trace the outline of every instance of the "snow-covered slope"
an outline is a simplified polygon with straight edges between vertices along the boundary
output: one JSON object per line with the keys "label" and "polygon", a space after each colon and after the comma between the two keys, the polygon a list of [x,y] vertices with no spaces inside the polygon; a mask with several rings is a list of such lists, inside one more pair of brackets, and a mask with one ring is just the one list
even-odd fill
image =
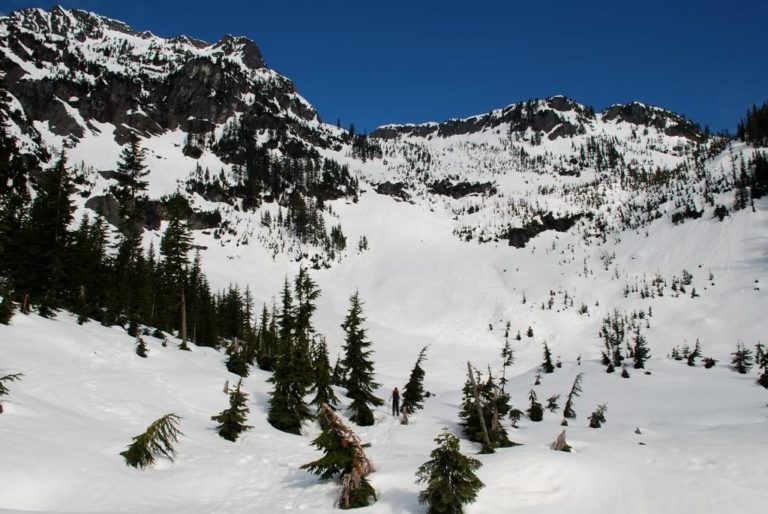
{"label": "snow-covered slope", "polygon": [[[558,264],[568,243],[567,234],[537,242],[536,250],[462,244],[435,213],[398,203],[388,198],[366,196],[347,213],[365,227],[379,219],[371,250],[315,275],[323,290],[318,313],[318,329],[328,335],[333,355],[340,346],[340,328],[347,295],[357,286],[365,301],[382,395],[403,382],[420,347],[430,343],[425,386],[434,394],[408,427],[400,425],[381,407],[374,427],[358,429],[377,468],[371,479],[381,498],[367,511],[379,513],[421,512],[413,474],[433,446],[432,439],[444,426],[455,431],[466,360],[498,370],[504,321],[511,320],[513,331],[533,326],[535,337],[512,342],[517,356],[508,389],[516,406],[524,408],[541,358],[541,342],[545,339],[565,364],[536,387],[540,398],[567,393],[575,374],[585,372],[584,395],[576,401],[578,417],[566,430],[574,454],[553,453],[547,446],[560,431],[561,414],[546,413],[542,424],[523,420],[510,438],[525,445],[480,457],[484,465],[479,474],[487,485],[468,513],[497,512],[515,504],[515,512],[738,512],[759,510],[768,497],[762,484],[768,455],[766,393],[753,378],[732,372],[725,364],[738,338],[752,345],[764,331],[765,290],[754,285],[767,279],[765,201],[756,214],[742,212],[721,224],[703,220],[676,227],[657,222],[646,235],[633,236],[610,248],[618,255],[606,271],[590,258],[593,275],[579,276],[582,261]],[[318,429],[308,424],[302,437],[283,434],[266,424],[267,374],[256,371],[246,380],[252,429],[233,444],[218,437],[209,418],[227,405],[222,386],[237,377],[226,372],[223,354],[201,347],[185,353],[149,337],[149,359],[136,357],[133,340],[121,330],[90,323],[81,327],[66,313],[54,321],[17,314],[11,327],[0,326],[1,372],[24,372],[23,381],[13,384],[1,419],[0,508],[8,512],[229,512],[297,510],[332,513],[337,488],[297,468],[315,457],[309,442]],[[598,318],[613,308],[642,310],[654,309],[647,334],[653,356],[646,375],[632,370],[629,380],[605,372],[599,361]],[[183,417],[177,459],[143,472],[126,467],[118,453],[152,420],[170,411]],[[677,273],[689,268],[700,297],[624,298],[622,290],[628,276]],[[227,264],[210,257],[206,261],[215,279],[237,277],[253,286],[260,297],[277,290],[282,273],[294,265],[242,266],[214,272]],[[714,369],[690,368],[666,356],[673,346],[700,338],[705,354],[721,360]],[[560,308],[560,293],[552,310],[539,308],[551,291],[565,291],[589,306],[588,316]],[[587,417],[597,404],[608,402],[608,424],[600,430],[587,428]],[[413,228],[404,234],[400,225],[407,220]],[[478,447],[464,443],[465,452],[476,452]]]}
{"label": "snow-covered slope", "polygon": [[[564,365],[535,386],[540,399],[567,393],[577,372],[585,372],[584,393],[575,406],[579,417],[566,428],[572,455],[547,449],[560,431],[561,414],[546,413],[542,424],[523,419],[509,437],[524,445],[481,456],[484,488],[467,513],[507,512],[736,512],[761,510],[768,497],[763,483],[768,459],[768,397],[751,375],[736,375],[727,365],[739,340],[749,347],[765,341],[768,269],[768,200],[717,219],[718,206],[732,210],[737,173],[757,149],[704,134],[690,122],[668,111],[635,103],[611,107],[599,113],[564,97],[525,102],[467,119],[420,125],[382,127],[363,144],[345,131],[323,123],[287,79],[268,69],[253,42],[230,37],[212,45],[180,37],[169,41],[87,12],[59,9],[20,11],[0,20],[1,120],[21,149],[46,163],[64,148],[79,180],[78,218],[106,196],[127,135],[138,134],[147,154],[151,200],[180,190],[196,212],[220,212],[222,224],[192,233],[212,287],[248,286],[257,306],[270,304],[285,280],[322,251],[274,221],[286,211],[287,194],[244,209],[242,198],[219,199],[196,192],[190,182],[237,185],[244,171],[218,144],[233,125],[249,119],[253,139],[273,157],[326,158],[347,166],[360,185],[358,193],[328,198],[320,212],[326,227],[342,225],[348,247],[311,272],[322,290],[314,327],[328,338],[332,361],[341,350],[343,317],[355,289],[363,299],[382,397],[403,384],[420,349],[429,344],[425,387],[434,394],[408,427],[399,425],[381,407],[375,426],[358,430],[378,471],[370,477],[380,496],[371,513],[420,513],[414,476],[443,426],[458,434],[458,410],[468,359],[479,369],[499,370],[506,323],[510,324],[516,360],[508,388],[515,406],[525,410],[546,343]],[[234,444],[219,438],[210,417],[226,407],[223,383],[237,378],[226,371],[223,354],[206,347],[183,353],[148,336],[149,359],[140,359],[124,330],[91,323],[79,327],[66,312],[54,320],[16,314],[10,326],[0,326],[0,374],[24,373],[23,381],[11,384],[0,420],[0,512],[332,512],[337,488],[297,468],[317,456],[308,443],[319,428],[308,423],[301,437],[277,432],[266,422],[268,374],[255,370],[246,380],[252,429]],[[600,366],[602,319],[615,311],[642,326],[651,350],[650,376],[630,369],[629,380]],[[154,419],[170,411],[182,416],[178,459],[142,472],[126,467],[118,453]],[[672,350],[698,340],[705,354],[719,361],[713,370],[667,358]],[[600,430],[586,428],[590,411],[608,402],[608,424]],[[158,244],[165,222],[145,230],[145,242]],[[463,441],[464,452],[475,453],[479,448]],[[690,274],[684,293],[677,285]]]}

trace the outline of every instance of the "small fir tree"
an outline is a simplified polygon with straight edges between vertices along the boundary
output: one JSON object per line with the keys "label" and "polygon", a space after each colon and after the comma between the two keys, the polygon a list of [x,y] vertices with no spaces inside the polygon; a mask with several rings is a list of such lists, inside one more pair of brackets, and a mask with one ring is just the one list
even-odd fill
{"label": "small fir tree", "polygon": [[414,367],[411,372],[408,382],[404,388],[402,396],[402,404],[404,409],[411,414],[418,410],[423,408],[424,391],[423,384],[425,373],[421,365],[426,358],[426,351],[429,345],[426,345],[420,352]]}
{"label": "small fir tree", "polygon": [[504,390],[507,383],[506,374],[506,369],[514,363],[514,354],[513,350],[509,341],[509,333],[510,325],[508,321],[505,332],[505,344],[503,348],[501,353],[502,361],[502,376],[500,380],[501,389]]}
{"label": "small fir tree", "polygon": [[559,408],[558,401],[560,397],[560,395],[555,395],[548,398],[546,407],[550,412],[555,413]]}
{"label": "small fir tree", "polygon": [[247,404],[248,400],[248,395],[242,389],[242,378],[240,378],[236,386],[229,394],[229,401],[230,407],[217,415],[211,417],[212,420],[218,422],[218,432],[221,437],[227,440],[234,442],[242,432],[246,431],[252,427],[245,424],[249,411]]}
{"label": "small fir tree", "polygon": [[731,363],[736,371],[741,374],[747,374],[753,365],[752,353],[750,349],[745,347],[740,341],[737,345],[737,349],[732,355]]}
{"label": "small fir tree", "polygon": [[124,457],[127,465],[141,469],[154,465],[156,457],[164,456],[172,461],[176,454],[173,444],[177,442],[179,435],[183,435],[178,428],[178,424],[181,418],[171,412],[156,420],[148,426],[145,432],[133,438],[133,443],[124,451],[119,454]]}
{"label": "small fir tree", "polygon": [[645,364],[650,357],[650,351],[647,344],[646,338],[641,334],[639,326],[638,326],[635,331],[633,339],[633,349],[634,369],[645,369]]}
{"label": "small fir tree", "polygon": [[343,366],[348,372],[346,383],[347,389],[347,396],[352,399],[350,420],[361,426],[368,426],[374,424],[374,417],[370,406],[380,406],[384,404],[383,400],[374,396],[373,391],[380,386],[374,380],[374,370],[371,358],[372,351],[370,350],[371,342],[366,339],[366,330],[361,326],[365,319],[362,315],[362,303],[359,298],[359,293],[355,292],[350,299],[350,308],[342,326],[345,333],[345,340],[344,344],[345,356]]}
{"label": "small fir tree", "polygon": [[758,342],[756,346],[756,357],[755,361],[759,370],[763,370],[758,380],[759,384],[768,389],[768,352],[766,352],[762,344]]}
{"label": "small fir tree", "polygon": [[527,335],[527,337],[531,338],[535,335],[534,334],[533,330],[531,326],[529,326],[526,333]]}
{"label": "small fir tree", "polygon": [[458,439],[445,429],[435,440],[438,446],[431,452],[429,460],[420,466],[416,474],[418,484],[426,484],[426,489],[419,493],[419,503],[427,505],[427,514],[463,514],[463,505],[475,502],[478,492],[485,484],[474,474],[482,465],[479,460],[461,454]]}
{"label": "small fir tree", "polygon": [[543,371],[546,373],[553,373],[555,368],[552,362],[552,358],[551,353],[546,342],[542,345],[544,346],[543,356],[544,360],[542,364]]}
{"label": "small fir tree", "polygon": [[696,364],[696,359],[702,356],[700,342],[697,337],[694,349],[688,354],[687,359],[687,365],[693,368]]}
{"label": "small fir tree", "polygon": [[600,404],[596,409],[590,416],[589,420],[589,424],[590,428],[601,428],[602,424],[606,422],[605,412],[607,411],[607,404]]}
{"label": "small fir tree", "polygon": [[368,506],[376,501],[376,492],[368,481],[367,476],[374,471],[374,466],[365,454],[364,449],[370,445],[363,444],[355,433],[341,421],[340,417],[326,404],[321,406],[319,415],[324,418],[322,425],[323,429],[320,435],[312,441],[312,445],[324,452],[323,457],[300,467],[318,476],[323,480],[327,480],[338,477],[342,486],[339,498],[339,506],[344,509]]}
{"label": "small fir tree", "polygon": [[576,419],[576,414],[573,408],[574,399],[580,396],[582,392],[582,388],[581,386],[583,378],[583,373],[579,373],[576,377],[573,384],[565,405],[563,414],[565,419]]}
{"label": "small fir tree", "polygon": [[535,422],[539,422],[543,420],[543,408],[541,404],[537,401],[537,396],[535,390],[530,390],[529,395],[530,406],[526,411],[531,421]]}

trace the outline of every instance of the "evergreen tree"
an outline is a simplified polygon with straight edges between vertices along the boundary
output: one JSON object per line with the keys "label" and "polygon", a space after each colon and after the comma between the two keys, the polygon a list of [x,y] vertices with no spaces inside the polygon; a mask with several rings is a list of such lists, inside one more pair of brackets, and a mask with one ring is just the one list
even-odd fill
{"label": "evergreen tree", "polygon": [[[3,130],[0,134],[0,273],[4,272],[11,276],[18,276],[23,268],[27,257],[25,249],[27,241],[23,237],[30,200],[28,177],[38,176],[38,165],[32,166],[29,160],[19,154],[16,138],[8,137]],[[4,121],[0,118],[0,125],[5,125]]]}
{"label": "evergreen tree", "polygon": [[119,454],[125,458],[127,465],[142,469],[154,464],[156,457],[164,456],[172,461],[176,454],[173,444],[178,441],[178,436],[183,435],[178,428],[178,424],[181,418],[171,412],[156,420],[148,426],[145,432],[133,438],[133,443],[124,451]]}
{"label": "evergreen tree", "polygon": [[332,379],[332,383],[337,386],[342,387],[346,387],[347,373],[343,366],[343,362],[341,356],[337,356],[337,359],[333,369]]}
{"label": "evergreen tree", "polygon": [[565,405],[563,414],[565,419],[576,419],[576,414],[573,408],[574,399],[580,396],[582,392],[582,388],[581,386],[583,377],[583,373],[579,373],[576,377],[573,384]]}
{"label": "evergreen tree", "polygon": [[755,355],[756,355],[755,362],[759,370],[763,370],[758,379],[758,383],[764,387],[764,388],[768,389],[768,354],[765,350],[764,346],[759,342],[756,344],[756,348]]}
{"label": "evergreen tree", "polygon": [[139,357],[146,358],[148,354],[148,349],[145,342],[140,335],[136,337],[136,353]]}
{"label": "evergreen tree", "polygon": [[527,337],[532,338],[534,334],[533,331],[532,327],[529,326],[526,333],[527,335]]}
{"label": "evergreen tree", "polygon": [[697,358],[701,357],[702,353],[701,352],[701,348],[699,339],[697,337],[695,345],[694,350],[689,353],[687,357],[687,365],[693,367],[695,366],[695,362]]}
{"label": "evergreen tree", "polygon": [[539,422],[543,420],[543,408],[541,404],[537,401],[537,396],[535,391],[531,390],[529,393],[530,408],[526,411],[531,421],[535,422]]}
{"label": "evergreen tree", "polygon": [[426,351],[429,345],[423,347],[412,370],[408,381],[403,391],[402,400],[402,406],[409,413],[413,413],[417,410],[423,408],[424,391],[423,384],[425,373],[421,365],[426,358]]}
{"label": "evergreen tree", "polygon": [[149,172],[144,164],[145,150],[141,148],[138,137],[133,133],[127,145],[122,151],[114,177],[116,184],[111,187],[111,191],[120,206],[120,213],[123,220],[123,232],[132,236],[140,234],[143,218],[138,208],[138,202],[143,199],[142,193],[146,190],[148,183],[145,179]]}
{"label": "evergreen tree", "polygon": [[189,253],[192,239],[186,222],[182,220],[181,208],[177,205],[179,201],[170,202],[168,223],[160,243],[160,253],[163,258],[161,268],[165,300],[164,315],[171,325],[180,327],[181,341],[180,349],[187,349],[187,283],[189,263]]}
{"label": "evergreen tree", "polygon": [[[497,386],[491,376],[483,383],[481,373],[476,372],[475,383],[480,391],[475,391],[472,380],[468,377],[464,387],[462,405],[459,416],[462,420],[462,426],[465,436],[472,441],[483,444],[483,453],[493,452],[495,448],[517,446],[514,442],[510,441],[508,435],[501,422],[511,412],[510,397]],[[483,429],[483,423],[487,431],[490,447],[487,446]],[[483,417],[481,422],[479,415],[476,397],[479,397],[480,411]]]}
{"label": "evergreen tree", "polygon": [[600,334],[604,341],[605,349],[602,354],[602,363],[606,366],[609,373],[614,371],[615,367],[621,366],[622,361],[624,358],[621,352],[621,349],[625,339],[626,333],[626,324],[624,319],[616,309],[612,314],[603,319]]}
{"label": "evergreen tree", "polygon": [[742,342],[738,342],[736,351],[730,355],[732,355],[731,363],[736,371],[741,374],[747,374],[753,365],[752,353],[750,349],[745,347]]}
{"label": "evergreen tree", "polygon": [[14,382],[20,381],[23,376],[20,372],[16,374],[10,374],[0,377],[0,397],[9,395],[9,390],[6,384]]}
{"label": "evergreen tree", "polygon": [[276,349],[277,334],[272,330],[273,325],[266,305],[264,303],[260,320],[260,327],[258,332],[259,350],[257,356],[257,364],[259,368],[265,371],[272,371],[274,354]]}
{"label": "evergreen tree", "polygon": [[373,425],[374,421],[373,413],[369,406],[380,406],[384,404],[383,400],[374,396],[373,391],[380,386],[373,381],[374,374],[370,348],[371,342],[366,340],[366,331],[361,324],[366,320],[362,316],[362,307],[358,292],[355,292],[350,299],[350,308],[342,326],[345,333],[345,340],[344,344],[345,356],[342,367],[349,373],[346,381],[347,391],[347,396],[352,399],[350,420],[361,426]]}
{"label": "evergreen tree", "polygon": [[542,367],[545,373],[553,373],[555,368],[552,361],[551,353],[546,342],[542,345],[544,346],[544,351],[543,356],[544,360],[542,364]]}
{"label": "evergreen tree", "polygon": [[560,397],[560,395],[553,395],[547,399],[547,403],[546,407],[550,412],[555,413],[559,408],[558,401]]}
{"label": "evergreen tree", "polygon": [[339,401],[334,392],[332,386],[332,377],[326,341],[324,337],[321,337],[319,343],[316,345],[314,353],[314,384],[310,392],[315,395],[311,403],[320,409],[323,404],[327,404],[330,408],[335,409]]}
{"label": "evergreen tree", "polygon": [[283,350],[275,363],[273,375],[268,381],[273,385],[273,389],[270,393],[270,406],[268,416],[268,422],[277,429],[294,434],[300,434],[302,421],[313,418],[304,400],[306,389],[296,378],[296,362],[290,347]]}
{"label": "evergreen tree", "polygon": [[0,279],[0,324],[9,325],[9,324],[14,312],[14,306],[12,298],[13,296],[13,290],[8,280]]}
{"label": "evergreen tree", "polygon": [[315,283],[309,275],[306,269],[302,265],[295,280],[295,290],[296,298],[294,332],[294,349],[297,371],[297,379],[307,388],[313,386],[315,374],[312,368],[312,357],[310,353],[311,340],[314,334],[314,328],[312,324],[312,317],[316,309],[315,302],[320,295],[320,291]]}
{"label": "evergreen tree", "polygon": [[607,410],[607,404],[600,404],[597,408],[590,416],[589,421],[589,426],[592,428],[601,428],[602,424],[606,422],[605,413]]}
{"label": "evergreen tree", "polygon": [[280,348],[279,352],[282,356],[287,349],[293,350],[295,331],[295,313],[292,294],[287,276],[284,281],[283,290],[281,294],[281,309],[277,326],[279,343]]}
{"label": "evergreen tree", "polygon": [[639,325],[635,331],[633,341],[633,349],[634,369],[644,369],[645,364],[650,357],[650,352],[645,337],[640,332]]}
{"label": "evergreen tree", "polygon": [[501,353],[502,361],[502,376],[500,380],[501,389],[504,390],[507,383],[506,374],[506,369],[514,363],[514,353],[510,343],[509,342],[509,334],[510,324],[508,321],[505,331],[505,344],[503,348]]}
{"label": "evergreen tree", "polygon": [[58,308],[63,300],[65,281],[69,270],[68,261],[71,242],[71,235],[67,228],[73,219],[74,205],[71,197],[76,191],[66,164],[66,157],[63,153],[53,167],[45,170],[35,188],[37,195],[31,206],[29,221],[29,233],[31,240],[28,256],[28,274],[20,285],[27,285],[32,301],[39,303],[39,313],[44,316],[52,316],[52,310]]}
{"label": "evergreen tree", "polygon": [[218,422],[218,432],[221,437],[230,441],[234,442],[242,432],[246,431],[252,427],[245,424],[249,411],[247,404],[248,396],[242,389],[242,378],[240,378],[236,387],[229,393],[229,401],[230,407],[217,415],[211,417],[212,420]]}
{"label": "evergreen tree", "polygon": [[426,489],[419,493],[419,503],[427,505],[427,514],[461,514],[463,510],[463,505],[475,502],[478,491],[485,485],[477,477],[475,473],[482,465],[479,460],[460,454],[459,440],[445,429],[435,440],[438,446],[431,452],[429,460],[420,466],[416,474],[417,478],[417,483],[426,484]]}
{"label": "evergreen tree", "polygon": [[321,406],[319,415],[325,420],[320,424],[324,427],[321,433],[311,444],[324,453],[323,457],[300,467],[319,476],[321,480],[328,480],[337,477],[341,480],[342,487],[339,499],[339,506],[344,509],[362,507],[372,504],[376,499],[375,491],[368,481],[367,476],[374,471],[373,465],[365,454],[364,449],[370,445],[363,444],[354,432],[342,422],[333,410],[326,404]]}

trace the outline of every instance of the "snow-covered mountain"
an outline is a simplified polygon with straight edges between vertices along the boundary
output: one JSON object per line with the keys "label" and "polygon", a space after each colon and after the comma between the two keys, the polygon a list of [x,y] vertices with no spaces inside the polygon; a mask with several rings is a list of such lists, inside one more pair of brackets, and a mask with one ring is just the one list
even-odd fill
{"label": "snow-covered mountain", "polygon": [[[515,512],[738,512],[761,509],[768,497],[762,483],[767,455],[765,390],[726,366],[737,344],[765,343],[768,218],[766,197],[741,210],[732,209],[740,174],[759,149],[704,133],[691,121],[666,110],[637,103],[611,106],[600,112],[562,96],[526,101],[474,117],[417,125],[386,125],[366,138],[323,122],[289,79],[268,68],[255,43],[231,35],[213,44],[182,37],[164,39],[89,12],[58,8],[20,10],[0,19],[0,121],[28,159],[30,169],[51,164],[63,150],[78,178],[78,218],[96,211],[116,223],[117,209],[110,191],[122,148],[134,134],[147,151],[149,204],[143,240],[158,245],[164,226],[166,196],[179,191],[190,204],[194,243],[212,287],[248,286],[256,305],[269,304],[301,264],[309,265],[322,291],[314,326],[327,337],[332,359],[341,351],[341,323],[354,290],[362,297],[383,397],[403,382],[419,350],[429,343],[425,387],[434,394],[408,427],[399,425],[381,408],[374,426],[358,430],[378,470],[370,477],[380,496],[370,513],[422,512],[413,478],[443,425],[455,432],[467,361],[497,373],[506,324],[510,324],[516,358],[507,390],[522,410],[538,373],[544,341],[563,365],[536,387],[540,398],[567,393],[577,372],[585,371],[585,394],[578,402],[579,417],[567,429],[572,456],[547,449],[559,432],[561,415],[547,413],[542,423],[522,421],[509,437],[525,445],[484,456],[480,478],[488,484],[468,513]],[[0,325],[0,375],[21,371],[0,419],[0,512],[275,512],[289,508],[332,513],[336,490],[297,468],[316,456],[308,442],[319,429],[308,423],[302,436],[283,434],[266,423],[268,374],[255,369],[244,383],[252,399],[249,431],[234,445],[218,437],[209,418],[227,404],[222,382],[237,379],[223,367],[224,353],[205,347],[182,353],[149,336],[150,358],[139,359],[122,327],[80,326],[64,312],[55,320],[17,314],[9,327]],[[126,467],[117,453],[152,420],[171,410],[183,417],[178,460],[143,473]],[[615,312],[642,328],[651,348],[650,375],[630,369],[631,379],[603,372],[601,321]],[[696,344],[720,363],[712,370],[667,358],[674,348]],[[317,216],[308,232],[281,221],[298,201]],[[601,431],[587,428],[586,418],[596,405],[607,402],[609,423]],[[345,246],[331,241],[331,227],[344,234]],[[464,452],[477,452],[478,446],[463,441]]]}

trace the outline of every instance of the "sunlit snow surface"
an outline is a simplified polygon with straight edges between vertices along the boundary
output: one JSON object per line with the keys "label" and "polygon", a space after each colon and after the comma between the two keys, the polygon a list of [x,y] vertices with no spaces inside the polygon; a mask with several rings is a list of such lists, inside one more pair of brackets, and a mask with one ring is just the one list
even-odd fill
{"label": "sunlit snow surface", "polygon": [[[756,204],[757,212],[741,212],[721,222],[704,218],[676,226],[662,219],[640,234],[626,233],[620,243],[586,247],[576,235],[545,232],[524,249],[459,242],[446,213],[367,192],[358,203],[334,203],[350,239],[366,233],[371,250],[351,253],[331,269],[312,272],[323,292],[318,304],[316,328],[328,336],[332,361],[341,347],[341,323],[349,296],[357,287],[364,303],[383,398],[396,385],[402,387],[420,348],[429,343],[425,385],[434,394],[406,427],[396,422],[383,407],[377,410],[375,426],[358,429],[378,470],[370,477],[380,500],[366,511],[377,513],[424,512],[417,502],[416,468],[425,461],[442,426],[458,433],[458,407],[468,359],[481,369],[499,370],[504,322],[523,333],[522,342],[512,340],[517,359],[508,388],[514,405],[525,410],[545,341],[565,365],[536,387],[540,400],[560,393],[561,405],[577,372],[584,371],[584,395],[576,401],[577,419],[566,429],[571,455],[547,449],[561,430],[561,413],[547,413],[540,424],[524,419],[509,437],[523,445],[479,457],[484,465],[478,475],[487,484],[467,513],[516,512],[709,512],[758,512],[768,498],[764,483],[768,458],[768,393],[755,383],[755,372],[744,377],[726,366],[738,339],[751,346],[765,336],[768,224],[765,199]],[[65,313],[55,321],[16,314],[11,327],[0,326],[0,373],[24,372],[24,381],[12,384],[0,420],[0,508],[5,512],[333,512],[337,488],[297,468],[317,456],[309,443],[318,428],[308,424],[302,437],[280,433],[266,424],[268,374],[256,370],[244,382],[251,399],[249,422],[254,428],[233,444],[220,438],[210,417],[228,406],[223,382],[237,378],[225,370],[223,354],[207,348],[184,353],[148,337],[149,359],[134,355],[134,341],[121,330],[90,323],[80,327]],[[250,285],[257,302],[271,302],[285,275],[292,276],[299,265],[280,255],[275,261],[258,244],[229,248],[213,244],[203,254],[203,264],[215,286]],[[653,357],[648,366],[651,376],[630,369],[631,379],[605,374],[599,362],[599,319],[611,310],[647,310],[654,310],[646,333]],[[142,472],[126,466],[119,452],[154,419],[171,411],[183,417],[177,459]],[[624,298],[623,287],[632,276],[680,276],[683,267],[691,272],[699,297]],[[673,346],[700,339],[704,353],[720,360],[713,370],[665,358]],[[574,307],[558,313],[563,294],[557,294],[554,309],[540,310],[551,291],[568,291],[576,306],[588,304],[589,315],[579,315]],[[587,428],[587,416],[598,404],[608,402],[607,424],[598,430]],[[617,257],[606,272],[598,255],[614,251]],[[576,258],[566,262],[568,243],[575,247]],[[477,453],[478,446],[462,442],[464,452]],[[532,340],[524,336],[528,325],[535,331]],[[593,274],[581,276],[585,261]]]}

